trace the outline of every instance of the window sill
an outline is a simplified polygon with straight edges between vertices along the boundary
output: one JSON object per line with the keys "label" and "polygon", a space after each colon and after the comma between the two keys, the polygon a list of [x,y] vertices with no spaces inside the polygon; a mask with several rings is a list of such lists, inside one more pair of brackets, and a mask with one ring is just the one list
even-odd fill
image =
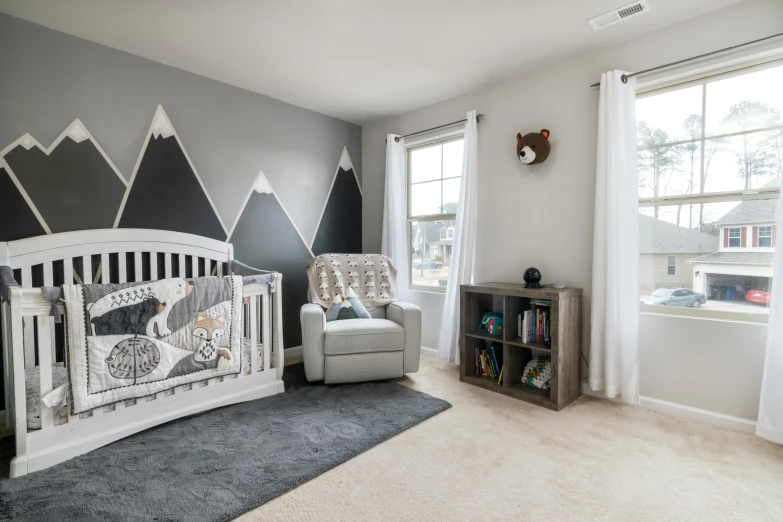
{"label": "window sill", "polygon": [[701,308],[697,309],[680,307],[673,307],[652,305],[640,303],[640,313],[650,315],[667,316],[685,318],[712,320],[731,322],[749,323],[766,325],[769,321],[769,314],[763,313],[750,313],[734,312],[718,310],[709,310]]}

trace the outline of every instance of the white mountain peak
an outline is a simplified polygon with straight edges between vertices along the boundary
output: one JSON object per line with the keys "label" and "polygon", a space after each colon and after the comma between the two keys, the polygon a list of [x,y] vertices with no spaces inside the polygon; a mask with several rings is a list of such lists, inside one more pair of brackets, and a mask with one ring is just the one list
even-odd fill
{"label": "white mountain peak", "polygon": [[77,119],[66,129],[66,133],[71,139],[77,143],[83,141],[89,137],[89,134],[83,124]]}
{"label": "white mountain peak", "polygon": [[345,146],[340,157],[339,167],[346,171],[353,169],[352,161],[351,160],[346,147]]}
{"label": "white mountain peak", "polygon": [[153,136],[157,138],[161,136],[168,138],[174,134],[174,129],[163,108],[159,105],[156,111],[151,128]]}
{"label": "white mountain peak", "polygon": [[275,193],[271,185],[262,171],[260,171],[253,186],[253,190],[259,193],[265,193],[270,194]]}
{"label": "white mountain peak", "polygon": [[30,150],[31,148],[37,144],[37,140],[34,138],[28,133],[26,134],[20,138],[20,143],[26,150]]}

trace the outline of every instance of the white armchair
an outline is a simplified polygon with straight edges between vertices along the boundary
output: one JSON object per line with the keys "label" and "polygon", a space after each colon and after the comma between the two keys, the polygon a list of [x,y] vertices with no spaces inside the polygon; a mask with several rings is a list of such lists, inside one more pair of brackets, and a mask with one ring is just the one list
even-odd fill
{"label": "white armchair", "polygon": [[368,310],[373,318],[367,319],[349,319],[326,322],[324,309],[319,305],[311,303],[303,305],[300,313],[305,371],[308,381],[324,380],[327,384],[365,381],[400,377],[407,373],[417,372],[419,365],[421,333],[421,310],[413,304],[396,301],[384,306]]}

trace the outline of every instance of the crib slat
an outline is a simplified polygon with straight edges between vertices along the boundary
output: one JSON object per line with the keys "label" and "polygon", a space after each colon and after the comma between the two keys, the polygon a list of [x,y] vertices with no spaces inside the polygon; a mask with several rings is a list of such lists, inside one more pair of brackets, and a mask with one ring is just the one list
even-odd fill
{"label": "crib slat", "polygon": [[142,252],[134,252],[134,256],[135,282],[139,282],[143,281],[143,269]]}
{"label": "crib slat", "polygon": [[249,325],[250,353],[251,359],[251,373],[254,374],[258,372],[257,340],[258,340],[257,334],[258,326],[257,322],[254,319],[256,315],[257,300],[254,296],[250,296],[248,313],[247,317]]}
{"label": "crib slat", "polygon": [[64,276],[63,280],[64,284],[70,285],[74,283],[73,274],[73,263],[72,258],[63,259],[63,274]]}
{"label": "crib slat", "polygon": [[5,394],[5,424],[6,428],[11,428],[13,415],[9,413],[13,411],[13,387],[9,385],[13,383],[12,350],[10,326],[10,306],[6,303],[0,300],[0,321],[2,337],[3,353],[3,374],[6,393]]}
{"label": "crib slat", "polygon": [[198,277],[199,275],[198,261],[198,257],[194,256],[191,256],[192,273],[192,277]]}
{"label": "crib slat", "polygon": [[118,267],[119,277],[118,282],[122,284],[127,282],[126,252],[118,252]]}
{"label": "crib slat", "polygon": [[46,349],[46,346],[52,344],[53,337],[52,334],[53,325],[49,316],[37,316],[39,345],[41,348],[39,352],[40,388],[40,403],[39,407],[42,429],[45,430],[53,426],[53,410],[45,406],[42,399],[47,394],[52,391],[52,360],[50,350]]}
{"label": "crib slat", "polygon": [[262,330],[263,348],[263,369],[267,370],[271,369],[271,345],[272,343],[270,321],[271,312],[270,301],[270,293],[264,293],[261,297],[261,320],[260,322]]}
{"label": "crib slat", "polygon": [[171,278],[172,276],[172,254],[168,253],[164,253],[165,278]]}
{"label": "crib slat", "polygon": [[[24,326],[24,362],[25,368],[32,369],[35,365],[35,344],[33,318],[28,316],[27,318],[23,318]],[[22,287],[27,288],[32,288],[32,272],[31,267],[26,267],[21,269],[22,281]]]}
{"label": "crib slat", "polygon": [[157,263],[158,257],[157,252],[150,252],[150,281],[154,281],[158,280],[157,267]]}
{"label": "crib slat", "polygon": [[92,263],[91,256],[82,256],[83,268],[83,276],[84,284],[94,284],[94,275],[92,269]]}
{"label": "crib slat", "polygon": [[[53,286],[53,265],[51,262],[43,263],[43,285],[49,287]],[[41,356],[42,352],[46,351],[46,345],[41,334],[41,325],[39,319],[39,333],[38,338],[39,360],[39,364],[41,364]],[[51,360],[56,360],[56,351],[54,335],[50,335],[49,340],[51,355]],[[54,317],[48,317],[47,326],[53,330],[54,326]]]}
{"label": "crib slat", "polygon": [[110,284],[110,258],[109,254],[101,254],[101,284]]}
{"label": "crib slat", "polygon": [[181,278],[185,278],[186,276],[186,268],[185,257],[182,253],[178,256],[179,262],[179,277]]}
{"label": "crib slat", "polygon": [[216,269],[217,267],[217,276],[223,276],[223,263],[219,261],[217,263]]}

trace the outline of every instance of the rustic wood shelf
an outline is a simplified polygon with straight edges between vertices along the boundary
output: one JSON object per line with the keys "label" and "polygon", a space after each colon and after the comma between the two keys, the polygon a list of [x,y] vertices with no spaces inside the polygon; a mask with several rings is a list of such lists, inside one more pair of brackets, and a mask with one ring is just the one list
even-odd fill
{"label": "rustic wood shelf", "polygon": [[[461,286],[461,322],[460,326],[461,350],[460,379],[464,382],[557,411],[563,408],[581,395],[580,365],[581,341],[581,289],[572,288],[556,289],[528,289],[519,284],[503,283],[484,283]],[[530,307],[530,299],[542,299],[552,301],[552,341],[550,346],[539,343],[524,343],[517,335],[517,315]],[[484,340],[503,345],[503,383],[475,374],[475,347],[483,346]],[[541,390],[522,383],[521,377],[525,364],[537,355],[550,355],[552,362],[552,376],[550,390]],[[490,335],[476,330],[484,314],[492,311],[502,313],[504,318],[504,337]]]}

